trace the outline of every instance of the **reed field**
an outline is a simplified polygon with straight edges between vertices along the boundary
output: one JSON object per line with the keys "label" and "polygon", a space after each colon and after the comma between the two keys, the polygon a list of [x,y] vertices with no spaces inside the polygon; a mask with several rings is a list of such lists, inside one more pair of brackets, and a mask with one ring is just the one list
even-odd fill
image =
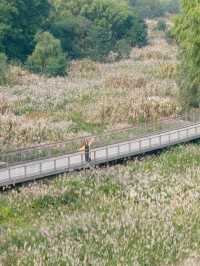
{"label": "reed field", "polygon": [[[200,266],[200,142],[170,148],[153,155],[142,156],[115,166],[90,169],[19,186],[0,192],[0,265],[5,266],[55,266],[168,266]],[[0,135],[2,148],[14,148],[42,143],[48,143],[73,137],[99,133],[109,130],[135,125],[139,122],[156,120],[161,118],[171,119],[182,111],[178,97],[179,91],[176,83],[177,47],[166,42],[164,34],[155,30],[156,21],[149,21],[149,43],[147,47],[133,49],[130,59],[102,64],[86,60],[73,62],[68,78],[47,78],[29,73],[16,66],[11,69],[9,86],[0,87]]]}
{"label": "reed field", "polygon": [[0,194],[0,265],[91,265],[100,266],[107,265],[168,266],[198,266],[200,262],[199,252],[200,244],[199,238],[200,226],[200,207],[199,203],[200,197],[200,160],[199,155],[200,147],[198,143],[179,146],[163,152],[159,155],[141,157],[124,165],[118,165],[113,167],[79,172],[19,187]]}
{"label": "reed field", "polygon": [[49,78],[29,73],[18,66],[11,67],[9,78],[9,85],[0,87],[0,135],[1,149],[7,150],[31,146],[40,143],[49,143],[57,141],[61,141],[72,137],[83,136],[134,125],[139,121],[154,120],[161,117],[170,117],[182,111],[178,99],[178,88],[175,81],[176,75],[176,63],[177,47],[172,44],[168,44],[164,38],[164,34],[156,31],[156,21],[148,21],[149,29],[149,45],[141,49],[137,48],[133,49],[132,53],[129,59],[123,60],[118,62],[96,63],[86,59],[81,61],[75,61],[71,63],[69,76],[65,77]]}

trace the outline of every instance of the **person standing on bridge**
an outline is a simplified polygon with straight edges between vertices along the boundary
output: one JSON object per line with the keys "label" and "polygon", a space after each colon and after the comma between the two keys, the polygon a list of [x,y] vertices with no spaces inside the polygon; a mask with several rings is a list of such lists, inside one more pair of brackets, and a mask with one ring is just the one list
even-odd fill
{"label": "person standing on bridge", "polygon": [[88,164],[91,160],[90,155],[90,144],[88,140],[86,138],[85,143],[85,159]]}
{"label": "person standing on bridge", "polygon": [[91,162],[90,151],[90,147],[92,143],[92,140],[85,139],[84,142],[83,146],[80,148],[80,151],[85,151],[85,160],[88,164],[89,163]]}

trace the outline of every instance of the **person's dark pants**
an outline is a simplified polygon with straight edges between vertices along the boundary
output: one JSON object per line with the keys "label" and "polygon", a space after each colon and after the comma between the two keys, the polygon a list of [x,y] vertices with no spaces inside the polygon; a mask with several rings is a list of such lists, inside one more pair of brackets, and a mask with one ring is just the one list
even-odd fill
{"label": "person's dark pants", "polygon": [[90,157],[90,153],[89,148],[86,147],[85,150],[85,160],[86,162],[90,162],[91,161]]}

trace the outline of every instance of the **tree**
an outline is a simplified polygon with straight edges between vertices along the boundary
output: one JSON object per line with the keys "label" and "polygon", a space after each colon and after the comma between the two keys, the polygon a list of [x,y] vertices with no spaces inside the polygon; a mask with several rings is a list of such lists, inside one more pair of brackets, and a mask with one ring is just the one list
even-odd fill
{"label": "tree", "polygon": [[68,52],[70,56],[74,58],[81,57],[89,57],[95,60],[104,60],[115,47],[118,41],[122,40],[133,46],[137,46],[141,47],[147,43],[147,28],[144,20],[142,20],[134,9],[128,5],[126,1],[122,0],[117,1],[113,0],[70,0],[68,1],[61,1],[60,7],[56,1],[56,14],[52,23],[51,32],[55,37],[60,39],[64,50]]}
{"label": "tree", "polygon": [[49,0],[0,0],[0,11],[1,9],[0,18],[0,36],[1,49],[5,51],[8,57],[12,59],[18,59],[24,61],[26,58],[32,51],[35,45],[34,40],[35,34],[44,26],[48,16],[50,8]]}
{"label": "tree", "polygon": [[64,51],[68,53],[71,58],[75,59],[86,56],[85,55],[85,47],[87,47],[87,45],[85,45],[85,40],[88,30],[90,27],[90,22],[84,17],[79,15],[75,17],[71,12],[67,10],[67,11],[63,13],[56,16],[50,26],[50,31],[55,37],[61,41],[62,47]]}
{"label": "tree", "polygon": [[185,106],[189,106],[198,107],[200,106],[200,48],[200,10],[199,8],[200,4],[200,0],[189,0],[191,1],[182,0],[182,9],[181,14],[177,17],[174,28],[173,33],[179,45],[181,50],[180,55],[181,61],[179,73],[179,82],[181,90],[180,92],[181,98]]}
{"label": "tree", "polygon": [[132,47],[136,46],[141,48],[142,47],[146,45],[148,41],[148,35],[147,26],[143,19],[141,19],[135,12],[135,14],[132,18],[132,23],[131,21],[132,26],[128,32],[127,33],[128,40],[130,41]]}
{"label": "tree", "polygon": [[179,12],[180,10],[180,0],[166,0],[164,1],[163,2],[163,7],[164,11],[170,13],[175,14]]}
{"label": "tree", "polygon": [[162,16],[166,14],[167,13],[178,13],[180,10],[180,0],[129,0],[129,2],[132,6],[136,7],[135,8],[143,18],[153,18]]}
{"label": "tree", "polygon": [[50,76],[65,75],[66,73],[66,69],[68,61],[67,62],[67,57],[63,52],[61,46],[60,41],[56,39],[48,32],[43,32],[37,36],[37,43],[35,49],[32,54],[32,55],[28,57],[27,66],[28,64],[29,69],[33,71],[33,72],[45,74]]}
{"label": "tree", "polygon": [[117,55],[117,59],[125,59],[129,58],[131,51],[131,44],[126,41],[128,40],[120,40],[116,43],[115,50],[115,51]]}
{"label": "tree", "polygon": [[106,58],[106,57],[112,49],[112,42],[113,44],[111,27],[106,21],[100,20],[102,21],[97,22],[90,27],[87,34],[87,39],[86,39],[88,44],[85,51],[86,56],[89,57],[94,60],[101,61],[101,60]]}
{"label": "tree", "polygon": [[95,60],[104,60],[108,55],[116,46],[119,41],[123,41],[123,47],[126,41],[128,45],[141,47],[147,43],[147,28],[145,23],[136,10],[128,5],[128,0],[36,0],[0,0],[0,51],[6,54],[9,59],[26,62],[28,56],[32,54],[36,43],[35,37],[38,32],[49,31],[55,38],[60,40],[63,51],[69,55],[72,59],[89,57]]}
{"label": "tree", "polygon": [[129,0],[130,4],[134,6],[135,8],[143,18],[150,18],[159,17],[163,15],[164,15],[164,11],[162,3],[160,0]]}

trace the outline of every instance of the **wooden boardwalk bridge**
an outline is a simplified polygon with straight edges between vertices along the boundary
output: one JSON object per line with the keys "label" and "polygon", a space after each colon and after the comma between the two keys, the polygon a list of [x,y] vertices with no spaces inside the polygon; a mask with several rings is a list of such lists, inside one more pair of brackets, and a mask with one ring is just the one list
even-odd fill
{"label": "wooden boardwalk bridge", "polygon": [[[106,163],[143,154],[147,152],[158,150],[171,146],[191,141],[200,138],[200,123],[187,123],[175,129],[174,129],[157,132],[140,137],[134,138],[127,141],[121,141],[117,143],[101,146],[103,147],[92,148],[90,152],[91,161],[91,165],[95,166]],[[7,164],[0,169],[0,185],[1,187],[28,181],[33,181],[41,178],[81,169],[87,168],[88,164],[85,159],[85,153],[84,152],[75,152],[65,155],[53,157],[45,159],[36,159],[30,162],[19,162],[15,164]]]}

